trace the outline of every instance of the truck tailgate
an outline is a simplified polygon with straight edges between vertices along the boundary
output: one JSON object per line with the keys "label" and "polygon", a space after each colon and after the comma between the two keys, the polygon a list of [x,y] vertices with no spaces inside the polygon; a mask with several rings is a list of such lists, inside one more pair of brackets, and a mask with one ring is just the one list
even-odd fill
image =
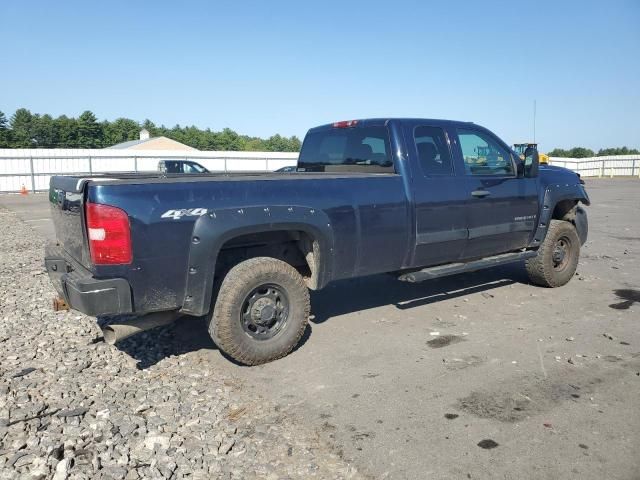
{"label": "truck tailgate", "polygon": [[49,194],[51,213],[56,234],[57,242],[65,251],[69,255],[79,263],[88,267],[89,262],[88,253],[86,247],[84,220],[84,198],[83,191],[85,183],[76,177],[63,177],[55,176],[51,178]]}

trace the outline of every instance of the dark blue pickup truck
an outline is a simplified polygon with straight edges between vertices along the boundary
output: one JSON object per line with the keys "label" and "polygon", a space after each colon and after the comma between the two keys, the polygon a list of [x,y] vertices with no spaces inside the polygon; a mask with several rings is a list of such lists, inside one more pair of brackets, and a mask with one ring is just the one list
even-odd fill
{"label": "dark blue pickup truck", "polygon": [[127,314],[104,329],[105,341],[114,342],[133,333],[172,321],[180,315],[206,316],[212,338],[221,350],[243,364],[261,364],[284,356],[291,351],[304,333],[310,310],[308,289],[319,289],[334,280],[392,271],[402,281],[414,282],[524,260],[532,283],[548,287],[563,286],[575,274],[580,248],[587,238],[587,216],[580,204],[590,205],[580,176],[566,169],[539,165],[537,152],[529,148],[523,161],[505,143],[488,130],[473,123],[420,119],[370,119],[340,122],[311,129],[303,142],[296,173],[171,175],[167,174],[110,175],[85,177],[57,176],[50,180],[50,198],[58,242],[47,249],[45,264],[62,302],[91,316]]}

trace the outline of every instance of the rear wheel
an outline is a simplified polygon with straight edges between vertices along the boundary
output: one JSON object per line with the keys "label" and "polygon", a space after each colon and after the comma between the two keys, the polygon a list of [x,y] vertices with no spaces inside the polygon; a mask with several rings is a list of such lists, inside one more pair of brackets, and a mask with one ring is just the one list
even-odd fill
{"label": "rear wheel", "polygon": [[547,287],[558,287],[566,284],[574,275],[578,264],[580,248],[580,240],[573,224],[566,221],[552,220],[544,241],[540,247],[537,256],[527,260],[526,267],[530,280],[535,284]]}
{"label": "rear wheel", "polygon": [[208,328],[211,336],[220,349],[238,362],[248,365],[258,365],[286,356],[296,345],[302,336],[308,322],[310,308],[309,293],[302,277],[292,266],[280,260],[268,257],[257,257],[242,262],[231,268],[221,283]]}

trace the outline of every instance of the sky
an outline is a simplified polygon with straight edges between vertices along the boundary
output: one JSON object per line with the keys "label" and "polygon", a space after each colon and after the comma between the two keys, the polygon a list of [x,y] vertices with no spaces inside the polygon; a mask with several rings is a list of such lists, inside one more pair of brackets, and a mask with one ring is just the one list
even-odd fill
{"label": "sky", "polygon": [[537,104],[536,137],[542,151],[577,146],[595,149],[617,146],[640,147],[640,0],[578,1],[459,0],[443,1],[241,1],[62,1],[0,0],[0,108],[8,117],[21,106],[35,113],[74,116],[91,109],[100,120],[125,117],[140,121],[148,118],[160,125],[190,125],[217,130],[228,127],[242,134],[266,137],[276,133],[303,137],[308,128],[338,120],[392,116],[469,120],[489,128],[508,143],[533,140],[533,103]]}

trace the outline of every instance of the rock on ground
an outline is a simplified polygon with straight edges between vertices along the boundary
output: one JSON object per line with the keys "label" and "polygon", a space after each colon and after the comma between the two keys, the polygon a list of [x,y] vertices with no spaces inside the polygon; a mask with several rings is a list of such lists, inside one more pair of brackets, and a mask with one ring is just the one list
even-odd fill
{"label": "rock on ground", "polygon": [[65,479],[220,478],[231,479],[262,478],[356,478],[360,475],[320,440],[318,435],[299,426],[294,414],[248,392],[237,379],[211,369],[202,363],[187,361],[163,349],[162,340],[170,335],[169,329],[149,335],[145,333],[126,341],[125,348],[120,349],[104,344],[96,320],[75,312],[53,312],[50,302],[55,293],[43,268],[44,242],[11,212],[0,209],[0,390],[0,479]]}

